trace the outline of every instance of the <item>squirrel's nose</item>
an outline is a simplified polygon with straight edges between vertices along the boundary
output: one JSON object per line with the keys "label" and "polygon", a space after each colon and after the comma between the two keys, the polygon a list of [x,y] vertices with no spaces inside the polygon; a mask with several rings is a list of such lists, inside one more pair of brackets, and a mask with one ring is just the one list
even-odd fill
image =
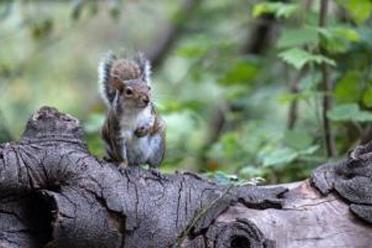
{"label": "squirrel's nose", "polygon": [[143,103],[146,105],[150,104],[149,103],[149,97],[146,96],[142,98]]}

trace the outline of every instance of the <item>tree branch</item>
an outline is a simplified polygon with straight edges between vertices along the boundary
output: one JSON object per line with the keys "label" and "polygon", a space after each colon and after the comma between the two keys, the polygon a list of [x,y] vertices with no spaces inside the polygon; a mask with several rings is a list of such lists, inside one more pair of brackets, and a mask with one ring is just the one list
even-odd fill
{"label": "tree branch", "polygon": [[348,246],[367,247],[372,242],[371,227],[365,223],[372,223],[372,162],[372,144],[355,149],[348,158],[339,163],[322,165],[314,173],[311,181],[315,188],[310,185],[308,180],[288,185],[262,187],[221,185],[191,173],[180,173],[165,175],[138,167],[130,167],[120,171],[116,164],[108,163],[91,156],[83,139],[83,131],[78,120],[53,108],[43,107],[30,117],[23,135],[19,142],[0,144],[0,247],[25,248],[52,247],[56,248],[109,247],[173,247],[180,240],[180,247],[233,247],[324,247],[330,243],[340,247]]}
{"label": "tree branch", "polygon": [[185,24],[191,16],[197,7],[201,4],[202,0],[184,0],[179,10],[171,19],[173,23],[169,24],[169,25],[161,34],[156,42],[152,43],[156,45],[149,48],[147,52],[153,68],[157,68],[161,66],[166,56],[173,48],[175,44],[183,32],[184,30]]}
{"label": "tree branch", "polygon": [[[328,65],[323,62],[320,67],[322,76],[322,84],[324,95],[322,101],[322,114],[323,120],[324,136],[326,151],[328,157],[334,157],[336,154],[336,148],[331,127],[330,121],[327,115],[328,111],[332,108],[332,95],[331,97],[332,89],[332,85],[330,77],[330,69]],[[326,21],[328,9],[328,0],[321,0],[320,8],[319,23],[320,28],[326,27]],[[326,50],[319,41],[319,46],[320,54],[327,56]]]}
{"label": "tree branch", "polygon": [[[298,99],[296,98],[292,100],[289,108],[288,117],[288,122],[287,126],[290,130],[294,129],[295,125],[297,121],[298,115]],[[299,87],[299,83],[301,79],[305,73],[306,69],[301,69],[295,76],[290,85],[290,93],[294,95],[299,93],[300,91]]]}

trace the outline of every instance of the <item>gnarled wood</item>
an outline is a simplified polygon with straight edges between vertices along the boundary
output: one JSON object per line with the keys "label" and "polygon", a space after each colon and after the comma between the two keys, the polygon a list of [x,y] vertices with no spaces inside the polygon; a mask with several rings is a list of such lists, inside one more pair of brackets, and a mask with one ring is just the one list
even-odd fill
{"label": "gnarled wood", "polygon": [[[315,171],[312,182],[327,197],[322,195],[306,181],[294,185],[257,187],[249,186],[240,187],[221,185],[191,173],[177,173],[170,175],[163,175],[156,171],[132,167],[120,171],[116,165],[98,159],[90,155],[82,139],[83,131],[78,120],[49,107],[43,107],[32,116],[20,141],[0,145],[0,247],[190,247],[315,247],[364,247],[372,242],[370,221],[371,195],[368,170],[368,148],[361,148],[354,154],[352,165],[347,161],[337,165],[326,165]],[[352,179],[358,173],[364,173],[365,178]],[[353,186],[367,185],[365,190]]]}

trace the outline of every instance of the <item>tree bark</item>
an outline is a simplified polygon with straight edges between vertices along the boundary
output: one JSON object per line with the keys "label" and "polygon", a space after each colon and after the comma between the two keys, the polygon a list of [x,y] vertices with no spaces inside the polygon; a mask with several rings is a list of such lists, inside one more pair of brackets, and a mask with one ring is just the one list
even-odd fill
{"label": "tree bark", "polygon": [[221,185],[191,173],[179,173],[163,175],[157,171],[133,167],[120,170],[116,165],[91,156],[83,139],[83,131],[78,120],[53,108],[43,107],[30,117],[23,135],[19,142],[0,144],[0,247],[20,247],[25,248],[44,247],[239,247],[368,247],[372,242],[372,162],[372,145],[359,146],[344,160],[339,163],[323,165],[316,169],[309,180],[281,186],[243,186]]}

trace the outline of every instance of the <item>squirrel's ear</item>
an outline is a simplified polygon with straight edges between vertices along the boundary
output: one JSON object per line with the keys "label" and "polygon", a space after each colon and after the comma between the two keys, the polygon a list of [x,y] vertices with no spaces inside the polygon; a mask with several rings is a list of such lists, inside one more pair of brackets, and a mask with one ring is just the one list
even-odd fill
{"label": "squirrel's ear", "polygon": [[146,82],[146,84],[150,86],[151,84],[151,76],[150,78],[151,72],[151,65],[149,60],[141,53],[140,53],[136,56],[135,60],[140,68],[141,74],[142,79]]}
{"label": "squirrel's ear", "polygon": [[112,87],[120,92],[122,92],[124,89],[124,83],[116,76],[115,76],[110,80],[112,80],[111,85],[112,83]]}

